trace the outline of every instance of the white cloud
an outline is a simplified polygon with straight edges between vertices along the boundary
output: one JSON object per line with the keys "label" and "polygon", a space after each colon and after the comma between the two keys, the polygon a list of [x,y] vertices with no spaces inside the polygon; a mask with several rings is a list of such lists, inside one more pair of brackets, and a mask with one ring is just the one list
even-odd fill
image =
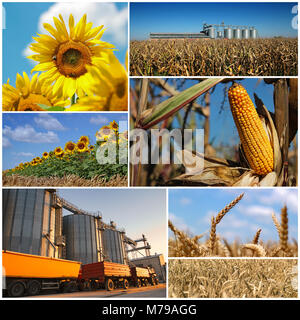
{"label": "white cloud", "polygon": [[194,230],[195,229],[190,226],[189,226],[184,222],[183,218],[177,216],[172,213],[169,213],[169,220],[172,222],[175,227],[181,231],[187,232],[189,234],[195,234]]}
{"label": "white cloud", "polygon": [[[104,28],[107,28],[102,38],[105,42],[109,40],[118,48],[125,47],[127,46],[127,33],[128,29],[127,25],[128,21],[128,8],[118,9],[115,3],[99,3],[78,2],[74,3],[56,3],[53,5],[45,12],[41,15],[38,24],[38,33],[45,33],[46,31],[43,27],[43,23],[48,23],[54,26],[53,17],[57,17],[60,13],[63,17],[67,27],[68,25],[69,16],[72,12],[76,23],[80,20],[83,14],[87,14],[87,21],[93,23],[93,27],[104,25]],[[33,54],[28,46],[23,50],[23,54],[26,56]]]}
{"label": "white cloud", "polygon": [[187,205],[191,204],[192,200],[190,198],[184,197],[180,199],[180,204],[183,205]]}
{"label": "white cloud", "polygon": [[109,121],[107,117],[100,115],[96,115],[98,116],[94,116],[90,118],[90,123],[98,125],[104,124],[108,124]]}
{"label": "white cloud", "polygon": [[42,113],[35,117],[34,119],[35,123],[42,128],[48,130],[60,131],[65,130],[64,126],[55,118],[46,113]]}
{"label": "white cloud", "polygon": [[35,155],[29,152],[20,152],[18,153],[14,153],[16,157],[32,157]]}
{"label": "white cloud", "polygon": [[276,188],[276,189],[272,191],[272,193],[267,196],[262,196],[258,199],[262,202],[266,204],[271,204],[275,203],[283,205],[287,205],[288,209],[291,209],[293,213],[297,213],[298,211],[298,199],[297,190],[286,189],[282,188]]}
{"label": "white cloud", "polygon": [[54,143],[59,141],[57,134],[51,131],[49,131],[45,133],[35,131],[33,127],[29,125],[24,125],[26,126],[19,126],[14,129],[8,126],[5,126],[3,130],[3,135],[12,140],[16,141],[32,143]]}
{"label": "white cloud", "polygon": [[2,145],[5,149],[6,148],[11,146],[11,144],[8,138],[4,137],[2,139]]}

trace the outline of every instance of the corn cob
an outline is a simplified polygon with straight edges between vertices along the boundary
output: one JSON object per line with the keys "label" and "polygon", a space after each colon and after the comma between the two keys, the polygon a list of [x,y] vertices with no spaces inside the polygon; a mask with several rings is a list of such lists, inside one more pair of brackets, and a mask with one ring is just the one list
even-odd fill
{"label": "corn cob", "polygon": [[231,87],[228,92],[228,95],[232,113],[240,138],[244,153],[249,164],[250,168],[254,170],[257,175],[264,175],[273,171],[273,150],[269,139],[265,130],[264,129],[257,113],[254,105],[247,92],[243,86],[235,83]]}

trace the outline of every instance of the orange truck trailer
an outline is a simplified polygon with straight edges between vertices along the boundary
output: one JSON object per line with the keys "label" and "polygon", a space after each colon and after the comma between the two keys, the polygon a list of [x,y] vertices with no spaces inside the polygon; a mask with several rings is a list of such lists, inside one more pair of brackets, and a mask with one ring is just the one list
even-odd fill
{"label": "orange truck trailer", "polygon": [[130,268],[131,273],[131,277],[133,284],[137,287],[146,286],[150,284],[153,285],[157,285],[158,283],[158,281],[157,276],[154,269],[149,267],[146,268],[142,267],[136,267],[136,266]]}
{"label": "orange truck trailer", "polygon": [[2,253],[3,277],[3,289],[7,291],[8,295],[12,297],[18,297],[26,295],[37,295],[42,289],[57,289],[63,292],[71,291],[76,289],[78,276],[81,264],[80,262],[66,260],[27,254],[3,250]]}
{"label": "orange truck trailer", "polygon": [[94,263],[82,265],[79,286],[79,290],[90,289],[97,289],[104,288],[109,291],[112,291],[114,288],[121,287],[128,290],[129,284],[130,279],[131,281],[131,276],[130,267],[127,265],[111,262],[103,261]]}

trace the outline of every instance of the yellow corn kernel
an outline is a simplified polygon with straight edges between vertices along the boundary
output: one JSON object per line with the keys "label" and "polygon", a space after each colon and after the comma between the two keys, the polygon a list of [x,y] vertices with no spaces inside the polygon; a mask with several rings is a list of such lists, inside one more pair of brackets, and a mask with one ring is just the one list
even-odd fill
{"label": "yellow corn kernel", "polygon": [[239,135],[244,152],[250,166],[258,175],[264,175],[273,171],[273,150],[270,141],[257,113],[254,105],[247,92],[243,86],[235,83],[231,87],[228,92],[228,95],[232,113]]}

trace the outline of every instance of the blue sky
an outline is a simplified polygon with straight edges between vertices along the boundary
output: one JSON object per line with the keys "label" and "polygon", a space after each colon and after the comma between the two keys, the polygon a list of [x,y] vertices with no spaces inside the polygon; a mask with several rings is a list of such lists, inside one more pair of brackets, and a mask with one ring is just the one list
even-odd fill
{"label": "blue sky", "polygon": [[[220,109],[224,98],[224,89],[226,84],[221,83],[216,86],[215,90],[211,95],[211,108],[210,112],[211,116],[210,127],[210,141],[214,141],[213,145],[216,146],[223,142],[231,145],[239,143],[239,136],[232,117],[227,96],[223,110]],[[263,80],[255,78],[239,81],[247,90],[253,102],[254,100],[254,92],[262,99],[268,110],[272,112],[274,111],[273,95],[273,85],[267,85]],[[183,90],[197,83],[197,80],[187,80],[180,90]],[[197,116],[197,127],[200,128],[200,121],[203,121],[203,117]],[[175,80],[169,78],[168,83],[173,86],[173,81],[177,81],[181,84],[181,79]],[[202,101],[203,97],[201,97],[196,100],[200,105],[204,105]],[[178,123],[175,118],[174,123],[174,127],[178,127]],[[227,83],[227,88],[231,87],[231,83]],[[181,111],[182,116],[184,116],[184,111]],[[136,80],[131,80],[132,84]]]}
{"label": "blue sky", "polygon": [[148,3],[130,3],[130,40],[140,40],[149,38],[149,32],[197,32],[202,31],[203,22],[210,24],[220,24],[223,20],[225,24],[255,26],[259,33],[259,37],[287,36],[292,37],[297,37],[297,30],[292,29],[291,22],[295,14],[291,13],[292,7],[297,3],[286,3],[282,2],[274,3],[208,3],[190,3],[186,2],[178,3]]}
{"label": "blue sky", "polygon": [[[110,188],[108,189],[99,189],[95,190],[89,189],[59,189],[58,193],[67,200],[81,208],[91,212],[101,211],[104,222],[109,223],[111,219],[117,224],[117,228],[124,228],[127,236],[133,239],[138,239],[144,233],[152,247],[150,254],[163,253],[166,258],[166,233],[166,191],[161,189],[116,189]],[[65,209],[63,214],[69,214]]]}
{"label": "blue sky", "polygon": [[76,142],[83,135],[89,136],[91,143],[96,143],[95,134],[103,125],[108,124],[114,120],[119,123],[120,128],[120,132],[127,130],[127,113],[33,113],[3,113],[3,141],[2,166],[4,170],[15,167],[21,162],[31,161],[33,157],[40,156],[45,151],[49,152],[58,146],[64,147],[66,142],[71,141]]}
{"label": "blue sky", "polygon": [[83,14],[87,12],[87,22],[93,22],[94,27],[104,24],[104,28],[107,28],[101,40],[114,44],[118,51],[114,52],[124,66],[128,42],[128,8],[127,3],[94,3],[78,2],[74,4],[70,3],[55,3],[39,2],[25,3],[19,2],[17,3],[4,3],[3,8],[5,16],[5,24],[3,32],[3,70],[2,72],[3,80],[6,84],[8,78],[10,78],[10,83],[15,85],[16,74],[25,71],[29,74],[34,65],[32,60],[26,58],[26,56],[32,54],[27,48],[30,43],[35,42],[32,38],[37,33],[47,33],[46,29],[42,29],[42,22],[46,21],[54,26],[53,16],[58,16],[59,12],[65,17],[72,13],[77,23]]}
{"label": "blue sky", "polygon": [[173,189],[169,190],[169,219],[173,222],[175,226],[182,230],[187,230],[194,235],[198,235],[208,231],[207,238],[209,235],[211,217],[216,215],[221,210],[243,192],[245,192],[244,196],[236,206],[228,212],[217,227],[217,233],[231,242],[236,239],[240,239],[243,243],[253,239],[256,231],[260,228],[262,228],[261,237],[264,241],[273,240],[278,241],[278,235],[271,216],[273,210],[280,222],[280,218],[281,208],[286,204],[288,209],[289,225],[289,241],[293,238],[298,239],[297,229],[298,223],[297,217],[298,207],[298,199],[297,190],[288,188],[248,189]]}

